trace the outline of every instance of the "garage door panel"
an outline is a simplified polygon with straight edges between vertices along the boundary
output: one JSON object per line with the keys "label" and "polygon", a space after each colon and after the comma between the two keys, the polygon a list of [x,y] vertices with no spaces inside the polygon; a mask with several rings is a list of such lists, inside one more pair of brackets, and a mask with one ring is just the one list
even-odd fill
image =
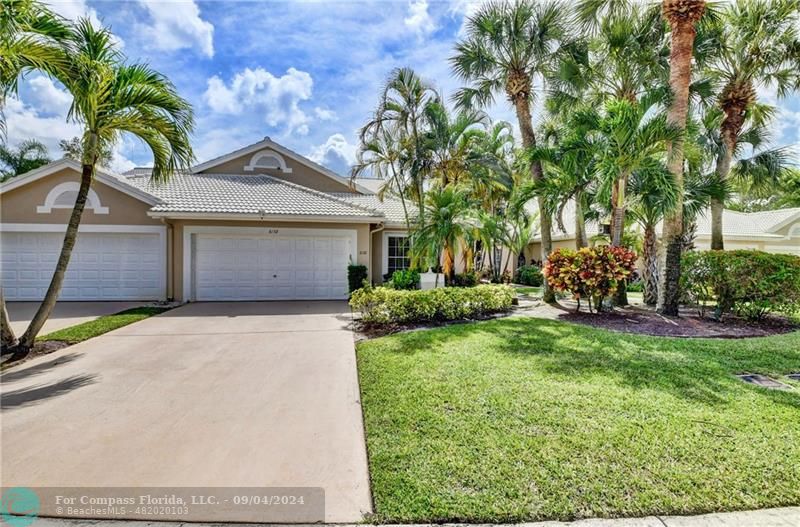
{"label": "garage door panel", "polygon": [[[158,233],[94,233],[80,232],[65,277],[59,300],[156,300],[164,297],[164,248]],[[41,300],[47,290],[58,259],[63,241],[63,234],[46,232],[4,232],[1,236],[2,262],[3,266],[2,279],[6,298],[10,300]]]}
{"label": "garage door panel", "polygon": [[[347,294],[346,268],[351,254],[350,240],[347,235],[320,233],[321,234],[291,236],[284,233],[259,235],[217,234],[194,234],[194,298],[198,300],[274,300],[297,299],[344,299]],[[222,247],[235,247],[225,252]]]}

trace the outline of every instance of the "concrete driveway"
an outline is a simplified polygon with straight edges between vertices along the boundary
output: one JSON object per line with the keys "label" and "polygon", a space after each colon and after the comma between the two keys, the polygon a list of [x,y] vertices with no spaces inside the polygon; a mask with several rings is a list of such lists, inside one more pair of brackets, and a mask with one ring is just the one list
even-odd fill
{"label": "concrete driveway", "polygon": [[[117,301],[113,302],[57,302],[51,314],[39,334],[43,335],[67,327],[93,320],[102,316],[115,313],[136,307],[149,304],[145,302],[130,302]],[[6,302],[12,329],[19,336],[27,327],[39,306],[40,302]]]}
{"label": "concrete driveway", "polygon": [[327,522],[356,522],[372,509],[352,332],[346,328],[351,316],[345,302],[277,302],[269,303],[193,303],[32,361],[2,374],[2,486],[177,487],[324,487]]}

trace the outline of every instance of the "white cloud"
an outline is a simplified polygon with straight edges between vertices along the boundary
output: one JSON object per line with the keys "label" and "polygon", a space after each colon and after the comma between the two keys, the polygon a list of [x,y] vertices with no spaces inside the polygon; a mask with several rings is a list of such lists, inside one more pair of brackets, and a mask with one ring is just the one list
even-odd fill
{"label": "white cloud", "polygon": [[184,49],[197,49],[208,57],[213,57],[214,53],[213,39],[214,29],[213,24],[201,18],[198,5],[192,0],[166,2],[162,0],[138,0],[147,10],[151,19],[151,25],[141,26],[141,33],[154,48],[167,51],[174,51]]}
{"label": "white cloud", "polygon": [[408,15],[404,20],[405,26],[419,36],[424,36],[429,34],[436,30],[437,26],[428,11],[428,4],[427,0],[413,0],[409,3],[408,10]]}
{"label": "white cloud", "polygon": [[288,133],[308,134],[309,116],[300,108],[299,103],[310,99],[312,94],[313,80],[309,73],[290,67],[284,75],[277,77],[261,67],[254,69],[247,68],[236,74],[228,86],[219,76],[212,76],[208,81],[204,99],[213,111],[225,114],[240,115],[244,112],[261,111],[267,124],[273,127],[285,125]]}
{"label": "white cloud", "polygon": [[[52,11],[71,21],[75,21],[82,17],[88,18],[92,25],[97,28],[106,26],[100,19],[96,10],[88,5],[86,0],[54,0],[46,2]],[[120,48],[124,47],[125,43],[118,35],[113,34],[113,42]]]}
{"label": "white cloud", "polygon": [[315,107],[314,112],[318,119],[325,121],[329,121],[336,120],[337,116],[336,112],[332,110],[320,107]]}
{"label": "white cloud", "polygon": [[356,146],[349,144],[344,135],[340,133],[336,133],[328,137],[324,144],[314,147],[309,156],[310,159],[326,167],[343,176],[348,176],[351,168],[355,161],[356,150]]}
{"label": "white cloud", "polygon": [[72,101],[72,97],[68,92],[57,87],[50,78],[42,76],[30,78],[28,84],[31,90],[28,102],[44,113],[57,114],[65,117]]}

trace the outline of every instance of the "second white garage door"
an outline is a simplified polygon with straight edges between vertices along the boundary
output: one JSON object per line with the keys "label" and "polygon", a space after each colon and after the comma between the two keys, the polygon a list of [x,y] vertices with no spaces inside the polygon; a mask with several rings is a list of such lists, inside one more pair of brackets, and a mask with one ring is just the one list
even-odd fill
{"label": "second white garage door", "polygon": [[333,233],[319,232],[299,235],[285,234],[213,234],[199,233],[194,235],[194,300],[282,300],[305,299],[346,299],[348,294],[347,279],[347,266],[354,253],[355,233],[349,231]]}

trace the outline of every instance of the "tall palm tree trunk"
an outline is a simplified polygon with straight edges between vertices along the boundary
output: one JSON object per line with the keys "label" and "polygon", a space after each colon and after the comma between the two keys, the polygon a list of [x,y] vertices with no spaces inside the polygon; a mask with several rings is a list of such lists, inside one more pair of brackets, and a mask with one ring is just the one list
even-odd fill
{"label": "tall palm tree trunk", "polygon": [[[695,24],[702,17],[706,3],[702,0],[662,0],[662,14],[671,27],[671,39],[669,84],[673,96],[667,116],[667,120],[670,125],[682,131],[686,128],[693,45],[696,33]],[[674,210],[665,217],[662,237],[665,247],[660,261],[657,309],[659,313],[674,316],[679,314],[681,261],[683,233],[683,205],[684,185],[683,168],[684,162],[683,137],[667,145],[668,168],[676,183],[678,199]]]}
{"label": "tall palm tree trunk", "polygon": [[586,231],[585,218],[582,200],[583,199],[582,192],[577,192],[574,197],[575,203],[575,222],[576,244],[576,249],[580,249],[588,246],[588,237]]}
{"label": "tall palm tree trunk", "polygon": [[[527,97],[516,97],[514,102],[524,148],[529,149],[536,146],[536,140],[530,110],[530,102]],[[552,251],[552,222],[547,210],[545,196],[537,195],[537,201],[539,212],[541,234],[541,262],[545,263]],[[540,161],[532,161],[531,166],[531,176],[536,183],[545,180]],[[543,286],[543,301],[550,303],[555,302],[555,293],[545,279]]]}
{"label": "tall palm tree trunk", "polygon": [[43,300],[25,332],[21,337],[15,353],[24,356],[32,347],[36,337],[44,324],[49,317],[58,299],[76,240],[82,215],[87,199],[93,177],[94,169],[94,164],[84,164],[82,168],[81,182],[76,200],[67,227],[61,252],[50,284]]}
{"label": "tall palm tree trunk", "polygon": [[[718,155],[715,174],[720,183],[724,184],[727,180],[729,174],[733,156],[736,146],[736,139],[739,132],[731,128],[737,125],[732,120],[730,116],[726,116],[722,126],[723,151]],[[711,250],[724,250],[723,223],[723,215],[724,203],[721,197],[715,196],[711,198],[710,206],[711,210]]]}
{"label": "tall palm tree trunk", "polygon": [[658,290],[658,283],[657,279],[658,265],[657,236],[655,224],[647,222],[644,229],[643,252],[642,258],[643,262],[642,282],[643,284],[643,299],[645,304],[654,306],[657,302]]}
{"label": "tall palm tree trunk", "polygon": [[[611,230],[611,245],[615,247],[621,247],[624,232],[625,208],[625,196],[626,190],[627,174],[624,174],[616,180],[612,189],[612,207]],[[614,303],[619,306],[625,306],[629,304],[627,296],[627,290],[625,281],[622,281],[619,285],[614,296]]]}
{"label": "tall palm tree trunk", "polygon": [[3,351],[12,349],[19,343],[10,324],[10,321],[7,310],[2,288],[0,285],[0,309],[2,313],[0,323],[0,330],[1,334],[0,343],[0,347]]}

